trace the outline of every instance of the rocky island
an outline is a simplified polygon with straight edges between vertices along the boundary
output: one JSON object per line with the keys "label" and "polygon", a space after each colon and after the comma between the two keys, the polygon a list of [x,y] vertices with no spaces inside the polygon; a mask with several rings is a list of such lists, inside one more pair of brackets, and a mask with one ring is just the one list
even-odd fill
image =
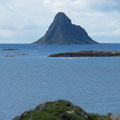
{"label": "rocky island", "polygon": [[77,52],[73,52],[59,53],[48,56],[50,57],[111,57],[120,56],[120,51],[81,51]]}
{"label": "rocky island", "polygon": [[81,107],[73,105],[71,102],[63,100],[57,100],[59,101],[49,102],[44,103],[46,104],[41,104],[38,106],[33,110],[27,111],[22,114],[19,116],[14,118],[13,120],[112,120],[112,117],[111,119],[112,114],[104,115],[94,114],[85,112]]}
{"label": "rocky island", "polygon": [[15,51],[20,49],[14,48],[9,48],[7,49],[1,49],[4,51]]}
{"label": "rocky island", "polygon": [[67,17],[65,13],[61,12],[59,12],[55,17],[53,22],[50,26],[48,30],[44,36],[40,39],[33,43],[36,44],[52,44],[54,45],[59,44],[57,45],[64,44],[97,44],[97,42],[92,39],[85,30],[81,26],[72,24],[71,20]]}

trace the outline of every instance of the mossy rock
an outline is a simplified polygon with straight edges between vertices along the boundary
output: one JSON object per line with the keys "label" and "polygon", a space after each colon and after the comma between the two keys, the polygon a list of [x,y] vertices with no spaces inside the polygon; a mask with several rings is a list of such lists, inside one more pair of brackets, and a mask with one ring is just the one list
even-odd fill
{"label": "mossy rock", "polygon": [[82,109],[82,108],[78,106],[74,106],[71,102],[63,100],[57,100],[59,101],[49,102],[44,103],[46,104],[41,104],[38,106],[33,110],[32,110],[25,112],[21,115],[13,119],[14,120],[112,120],[108,117],[103,115],[95,114],[89,114]]}
{"label": "mossy rock", "polygon": [[90,116],[92,120],[111,120],[111,118],[105,115],[102,115],[90,113],[89,116]]}

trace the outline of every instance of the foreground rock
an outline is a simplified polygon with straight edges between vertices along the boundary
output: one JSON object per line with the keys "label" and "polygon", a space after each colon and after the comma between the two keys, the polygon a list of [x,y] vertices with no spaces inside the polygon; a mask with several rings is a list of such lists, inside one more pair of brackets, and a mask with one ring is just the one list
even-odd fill
{"label": "foreground rock", "polygon": [[112,119],[113,120],[120,120],[120,114],[114,114],[110,116]]}
{"label": "foreground rock", "polygon": [[35,42],[33,43],[36,44],[97,44],[97,42],[92,39],[88,34],[81,26],[72,24],[71,20],[64,14],[66,13],[59,12],[55,17],[53,22],[50,26],[46,33],[42,38]]}
{"label": "foreground rock", "polygon": [[60,53],[51,55],[48,57],[107,57],[116,56],[120,56],[120,51],[80,51],[78,52],[72,52]]}
{"label": "foreground rock", "polygon": [[19,116],[14,118],[13,120],[111,120],[111,118],[107,116],[103,115],[95,114],[90,114],[84,111],[81,107],[77,106],[74,106],[71,102],[62,100],[57,100],[59,101],[49,102],[44,103],[46,104],[41,104],[38,106],[33,110],[27,111],[23,113],[23,114]]}

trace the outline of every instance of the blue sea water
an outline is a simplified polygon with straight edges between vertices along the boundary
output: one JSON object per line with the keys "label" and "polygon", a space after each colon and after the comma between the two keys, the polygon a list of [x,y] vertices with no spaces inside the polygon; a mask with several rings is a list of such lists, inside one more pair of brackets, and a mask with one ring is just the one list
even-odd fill
{"label": "blue sea water", "polygon": [[[42,45],[20,44],[0,44],[0,120],[11,120],[16,116],[20,114],[26,110],[33,109],[37,105],[46,101],[51,101],[61,99],[69,100],[76,105],[79,105],[88,112],[91,112],[105,114],[110,112],[113,113],[120,113],[120,57],[103,57],[95,58],[97,57],[89,58],[90,57],[82,58],[49,58],[48,55],[55,53],[72,51],[89,50],[120,50],[120,44],[109,44],[87,45]],[[5,48],[16,48],[21,49],[18,51],[1,51]],[[4,57],[4,55],[17,55],[14,57]],[[23,53],[29,54],[25,56],[19,56]]]}

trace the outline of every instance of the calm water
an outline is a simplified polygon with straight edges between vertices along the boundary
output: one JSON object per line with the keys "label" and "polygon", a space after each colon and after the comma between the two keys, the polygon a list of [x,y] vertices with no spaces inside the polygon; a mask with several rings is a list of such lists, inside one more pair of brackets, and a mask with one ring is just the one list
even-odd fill
{"label": "calm water", "polygon": [[[105,114],[110,112],[115,113],[120,113],[120,57],[116,57],[84,58],[71,58],[73,59],[65,58],[48,58],[47,56],[53,53],[65,52],[69,51],[90,50],[120,50],[120,44],[112,44],[90,45],[52,45],[54,46],[46,45],[42,45],[12,44],[1,44],[0,49],[7,48],[19,48],[19,51],[0,51],[0,120],[12,120],[13,117],[20,114],[26,110],[33,109],[37,105],[46,101],[52,100],[63,99],[72,101],[73,103],[82,107],[88,112],[100,113]],[[17,56],[12,58],[3,57],[3,55],[8,55],[8,54],[13,55]],[[20,56],[21,53],[25,53],[29,55],[26,56]]]}

